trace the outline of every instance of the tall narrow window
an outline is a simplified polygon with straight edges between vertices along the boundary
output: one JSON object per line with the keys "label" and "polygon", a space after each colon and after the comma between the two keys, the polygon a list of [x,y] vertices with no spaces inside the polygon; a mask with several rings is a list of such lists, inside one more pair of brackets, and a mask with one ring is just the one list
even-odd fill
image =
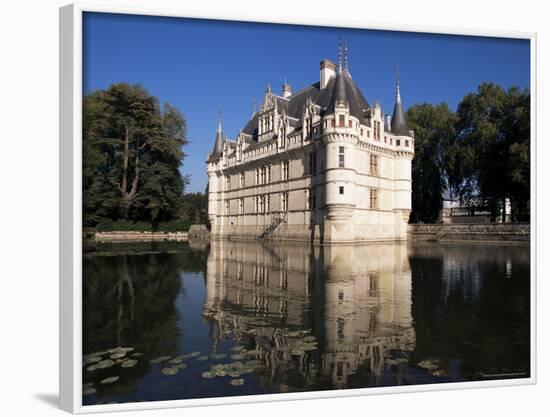
{"label": "tall narrow window", "polygon": [[240,174],[240,186],[242,189],[245,185],[245,173],[243,172],[241,173]]}
{"label": "tall narrow window", "polygon": [[226,190],[229,190],[230,188],[230,176],[225,176]]}
{"label": "tall narrow window", "polygon": [[373,176],[379,176],[379,156],[371,154],[370,157],[370,162],[369,166],[370,170],[370,175]]}
{"label": "tall narrow window", "polygon": [[339,166],[340,168],[344,168],[345,164],[345,147],[341,146],[339,148]]}
{"label": "tall narrow window", "polygon": [[342,195],[344,194],[344,186],[339,186],[339,194]]}
{"label": "tall narrow window", "polygon": [[225,215],[229,215],[230,213],[230,203],[227,199],[225,202]]}
{"label": "tall narrow window", "polygon": [[288,180],[289,178],[290,161],[284,161],[282,165],[282,179],[284,180]]}
{"label": "tall narrow window", "polygon": [[317,173],[317,159],[316,152],[313,152],[309,154],[309,174],[314,175]]}
{"label": "tall narrow window", "polygon": [[266,195],[266,200],[265,207],[266,205],[265,209],[266,213],[269,213],[270,211],[270,195]]}
{"label": "tall narrow window", "polygon": [[370,203],[369,202],[371,210],[372,209],[377,209],[378,207],[378,190],[374,189],[370,189],[370,199],[369,197]]}
{"label": "tall narrow window", "polygon": [[244,198],[240,198],[239,201],[239,214],[242,215],[244,214]]}
{"label": "tall narrow window", "polygon": [[271,171],[272,173],[271,165],[268,165],[267,170],[267,183],[270,183],[271,181]]}
{"label": "tall narrow window", "polygon": [[288,192],[283,192],[281,195],[281,209],[283,212],[287,212],[288,210]]}
{"label": "tall narrow window", "polygon": [[259,169],[258,167],[255,171],[255,184],[258,185],[259,183],[260,178],[259,173]]}

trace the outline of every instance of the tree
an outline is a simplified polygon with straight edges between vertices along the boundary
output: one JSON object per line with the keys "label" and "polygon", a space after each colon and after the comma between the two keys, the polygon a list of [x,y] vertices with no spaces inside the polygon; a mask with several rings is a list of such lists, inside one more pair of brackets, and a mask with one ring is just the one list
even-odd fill
{"label": "tree", "polygon": [[94,225],[103,218],[156,222],[172,219],[177,215],[180,198],[187,180],[179,171],[184,155],[182,148],[187,142],[185,119],[177,109],[167,103],[161,110],[157,99],[140,86],[121,83],[110,86],[107,90],[95,91],[84,98],[83,123],[84,156],[83,160],[84,216],[84,225]]}
{"label": "tree", "polygon": [[493,83],[482,83],[476,93],[467,94],[459,105],[457,113],[457,143],[471,159],[462,173],[468,186],[462,189],[462,196],[470,199],[473,195],[480,197],[490,212],[492,221],[496,219],[501,212],[505,222],[505,202],[509,198],[512,203],[515,220],[529,220],[529,170],[530,94],[515,87],[505,90]]}
{"label": "tree", "polygon": [[442,206],[442,194],[447,186],[448,174],[446,167],[447,158],[447,150],[452,143],[455,135],[454,125],[456,119],[455,115],[446,104],[433,105],[425,103],[409,107],[407,114],[408,126],[415,131],[415,154],[412,164],[412,209],[410,219],[412,223],[423,222],[432,223],[438,220]]}

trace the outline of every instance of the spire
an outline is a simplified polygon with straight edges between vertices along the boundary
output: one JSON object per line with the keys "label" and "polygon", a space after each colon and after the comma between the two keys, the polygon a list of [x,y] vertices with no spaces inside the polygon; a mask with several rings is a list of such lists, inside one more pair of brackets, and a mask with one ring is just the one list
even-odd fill
{"label": "spire", "polygon": [[344,73],[342,67],[342,41],[341,36],[339,40],[338,57],[338,68],[333,90],[332,95],[330,106],[330,110],[335,110],[336,107],[341,106],[345,106],[349,107],[349,102],[347,97],[346,88],[346,83]]}
{"label": "spire", "polygon": [[397,102],[401,103],[400,86],[400,80],[399,65],[397,65],[396,72],[396,102]]}
{"label": "spire", "polygon": [[343,38],[339,37],[338,56],[338,72],[339,74],[342,70],[342,39]]}
{"label": "spire", "polygon": [[212,159],[216,159],[220,157],[222,155],[223,151],[223,143],[222,118],[222,113],[220,109],[218,116],[218,123],[215,141],[214,146],[209,158]]}
{"label": "spire", "polygon": [[396,99],[392,118],[391,119],[391,130],[394,135],[403,136],[408,136],[410,135],[402,105],[400,90],[400,80],[399,67],[397,67],[396,74]]}
{"label": "spire", "polygon": [[345,70],[348,71],[348,48],[347,43],[345,43],[344,54],[344,56]]}

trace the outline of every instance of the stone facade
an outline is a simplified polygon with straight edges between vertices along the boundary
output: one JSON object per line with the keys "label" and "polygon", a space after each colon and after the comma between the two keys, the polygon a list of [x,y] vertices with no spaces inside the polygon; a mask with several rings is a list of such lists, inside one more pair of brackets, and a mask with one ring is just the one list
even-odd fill
{"label": "stone facade", "polygon": [[209,212],[212,237],[247,238],[262,238],[322,242],[342,242],[406,240],[408,219],[411,208],[411,163],[414,153],[414,133],[407,128],[402,107],[398,81],[394,115],[385,117],[380,104],[369,105],[353,80],[348,68],[346,51],[345,67],[342,65],[341,52],[338,66],[327,60],[321,61],[320,81],[296,93],[285,83],[282,96],[276,95],[268,85],[262,104],[234,140],[224,138],[220,119],[214,147],[207,161]]}

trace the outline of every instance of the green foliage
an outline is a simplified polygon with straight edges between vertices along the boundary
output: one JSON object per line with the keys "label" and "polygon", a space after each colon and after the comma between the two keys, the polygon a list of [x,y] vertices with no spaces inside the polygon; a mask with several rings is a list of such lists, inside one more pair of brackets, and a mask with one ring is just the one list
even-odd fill
{"label": "green foliage", "polygon": [[193,224],[207,224],[208,220],[208,196],[206,192],[204,193],[197,192],[195,193],[189,193],[182,196],[179,216],[180,218]]}
{"label": "green foliage", "polygon": [[414,223],[422,222],[427,223],[432,223],[438,220],[442,204],[442,193],[446,186],[447,150],[455,134],[454,126],[456,117],[446,104],[433,105],[424,103],[409,108],[407,116],[409,125],[415,132],[415,156],[412,163],[412,208],[410,221]]}
{"label": "green foliage", "polygon": [[191,224],[189,221],[177,219],[165,222],[162,222],[154,225],[151,223],[142,221],[134,222],[129,220],[121,219],[114,221],[110,219],[101,219],[96,227],[97,231],[102,232],[125,232],[129,231],[148,232],[172,232],[187,231]]}
{"label": "green foliage", "polygon": [[464,181],[458,188],[459,195],[465,199],[479,196],[495,220],[498,213],[502,211],[505,199],[509,198],[512,206],[512,216],[515,221],[529,221],[530,186],[530,94],[515,87],[505,90],[491,83],[485,83],[479,86],[478,91],[467,95],[459,105],[457,113],[457,144],[468,157],[462,161],[460,173]]}
{"label": "green foliage", "polygon": [[181,148],[187,143],[185,118],[177,109],[166,103],[161,110],[157,99],[140,86],[121,83],[110,86],[107,90],[95,91],[84,98],[83,115],[83,154],[84,226],[98,226],[102,219],[127,219],[133,224],[138,221],[157,223],[177,218],[181,197],[189,178],[181,176],[180,169],[185,154]]}
{"label": "green foliage", "polygon": [[530,202],[530,94],[515,87],[505,90],[491,83],[485,83],[479,86],[477,92],[466,95],[459,105],[456,113],[449,110],[446,104],[435,105],[423,104],[412,106],[408,111],[408,123],[415,132],[415,155],[412,165],[412,203],[411,222],[437,222],[442,202],[442,193],[447,189],[454,197],[459,197],[464,205],[481,205],[491,212],[493,222],[502,210],[506,199],[510,200],[512,208],[512,220],[517,221],[529,221]]}

